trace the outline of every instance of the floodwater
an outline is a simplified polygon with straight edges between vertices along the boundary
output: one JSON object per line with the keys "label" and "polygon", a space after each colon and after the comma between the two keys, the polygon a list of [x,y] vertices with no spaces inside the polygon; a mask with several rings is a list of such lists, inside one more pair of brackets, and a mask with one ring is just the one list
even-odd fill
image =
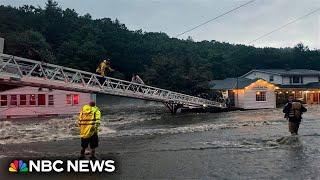
{"label": "floodwater", "polygon": [[[308,112],[304,114],[304,118],[300,130],[300,135],[290,137],[287,128],[287,122],[283,117],[281,109],[242,111],[238,111],[218,113],[205,113],[195,114],[189,113],[172,115],[160,104],[141,102],[130,104],[126,106],[106,105],[102,107],[104,114],[102,122],[102,130],[100,134],[100,146],[97,151],[99,157],[113,157],[118,161],[117,173],[110,175],[110,179],[139,179],[143,178],[150,179],[320,179],[320,106],[308,107]],[[20,120],[0,121],[0,157],[4,158],[29,157],[43,157],[52,158],[57,157],[76,158],[80,149],[78,137],[78,130],[75,117],[71,118],[59,118],[36,120]],[[93,174],[84,176],[89,179],[105,179],[98,175]],[[76,176],[65,175],[59,179],[69,179]]]}

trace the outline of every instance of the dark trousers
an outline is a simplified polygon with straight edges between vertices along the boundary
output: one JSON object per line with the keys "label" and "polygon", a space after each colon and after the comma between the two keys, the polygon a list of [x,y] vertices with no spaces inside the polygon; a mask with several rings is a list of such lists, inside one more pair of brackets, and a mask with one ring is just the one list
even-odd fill
{"label": "dark trousers", "polygon": [[289,132],[292,134],[296,134],[297,135],[298,134],[298,130],[299,128],[300,122],[293,122],[289,121]]}
{"label": "dark trousers", "polygon": [[81,138],[81,147],[84,149],[88,147],[88,145],[90,145],[90,149],[94,149],[98,147],[98,141],[99,143],[98,135],[96,134],[92,135],[91,137],[87,138]]}

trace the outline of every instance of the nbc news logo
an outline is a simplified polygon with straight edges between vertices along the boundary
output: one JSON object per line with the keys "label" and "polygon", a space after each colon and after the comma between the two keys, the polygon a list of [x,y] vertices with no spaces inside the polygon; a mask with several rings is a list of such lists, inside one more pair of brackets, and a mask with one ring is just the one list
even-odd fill
{"label": "nbc news logo", "polygon": [[111,173],[115,171],[116,170],[115,161],[113,160],[94,160],[96,161],[88,160],[68,160],[64,161],[60,160],[29,160],[27,165],[23,160],[13,160],[9,165],[9,172],[12,173],[32,173],[30,172],[43,173],[54,172],[58,173],[65,172],[71,173],[72,172],[82,173],[89,172],[104,172]]}
{"label": "nbc news logo", "polygon": [[9,172],[14,173],[26,173],[28,172],[28,168],[26,163],[21,160],[14,160],[14,161],[10,163],[9,168]]}

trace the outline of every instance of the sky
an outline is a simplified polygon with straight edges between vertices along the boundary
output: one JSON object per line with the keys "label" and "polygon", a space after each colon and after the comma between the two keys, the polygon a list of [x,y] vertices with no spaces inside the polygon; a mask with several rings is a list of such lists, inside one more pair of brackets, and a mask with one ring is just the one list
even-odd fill
{"label": "sky", "polygon": [[[213,40],[227,42],[235,44],[241,44],[252,45],[256,47],[292,47],[300,42],[306,45],[311,49],[320,49],[320,10],[316,13],[305,18],[251,44],[249,42],[283,25],[320,7],[320,0],[255,0],[254,2],[184,35],[179,37],[184,39],[190,36],[196,41],[208,40],[209,41]],[[215,17],[223,13],[249,1],[239,0],[56,0],[63,9],[68,8],[74,9],[81,15],[88,13],[95,19],[99,18],[108,17],[112,19],[117,19],[131,30],[136,30],[141,29],[148,32],[164,32],[172,37]],[[46,0],[0,0],[0,4],[4,5],[19,6],[26,4],[44,7]]]}

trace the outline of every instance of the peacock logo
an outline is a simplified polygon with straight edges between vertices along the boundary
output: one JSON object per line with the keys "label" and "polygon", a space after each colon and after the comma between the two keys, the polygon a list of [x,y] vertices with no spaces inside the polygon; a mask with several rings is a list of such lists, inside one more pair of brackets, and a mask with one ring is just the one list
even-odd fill
{"label": "peacock logo", "polygon": [[9,172],[14,173],[26,173],[28,172],[28,168],[26,163],[21,160],[15,160],[11,162],[9,166]]}

